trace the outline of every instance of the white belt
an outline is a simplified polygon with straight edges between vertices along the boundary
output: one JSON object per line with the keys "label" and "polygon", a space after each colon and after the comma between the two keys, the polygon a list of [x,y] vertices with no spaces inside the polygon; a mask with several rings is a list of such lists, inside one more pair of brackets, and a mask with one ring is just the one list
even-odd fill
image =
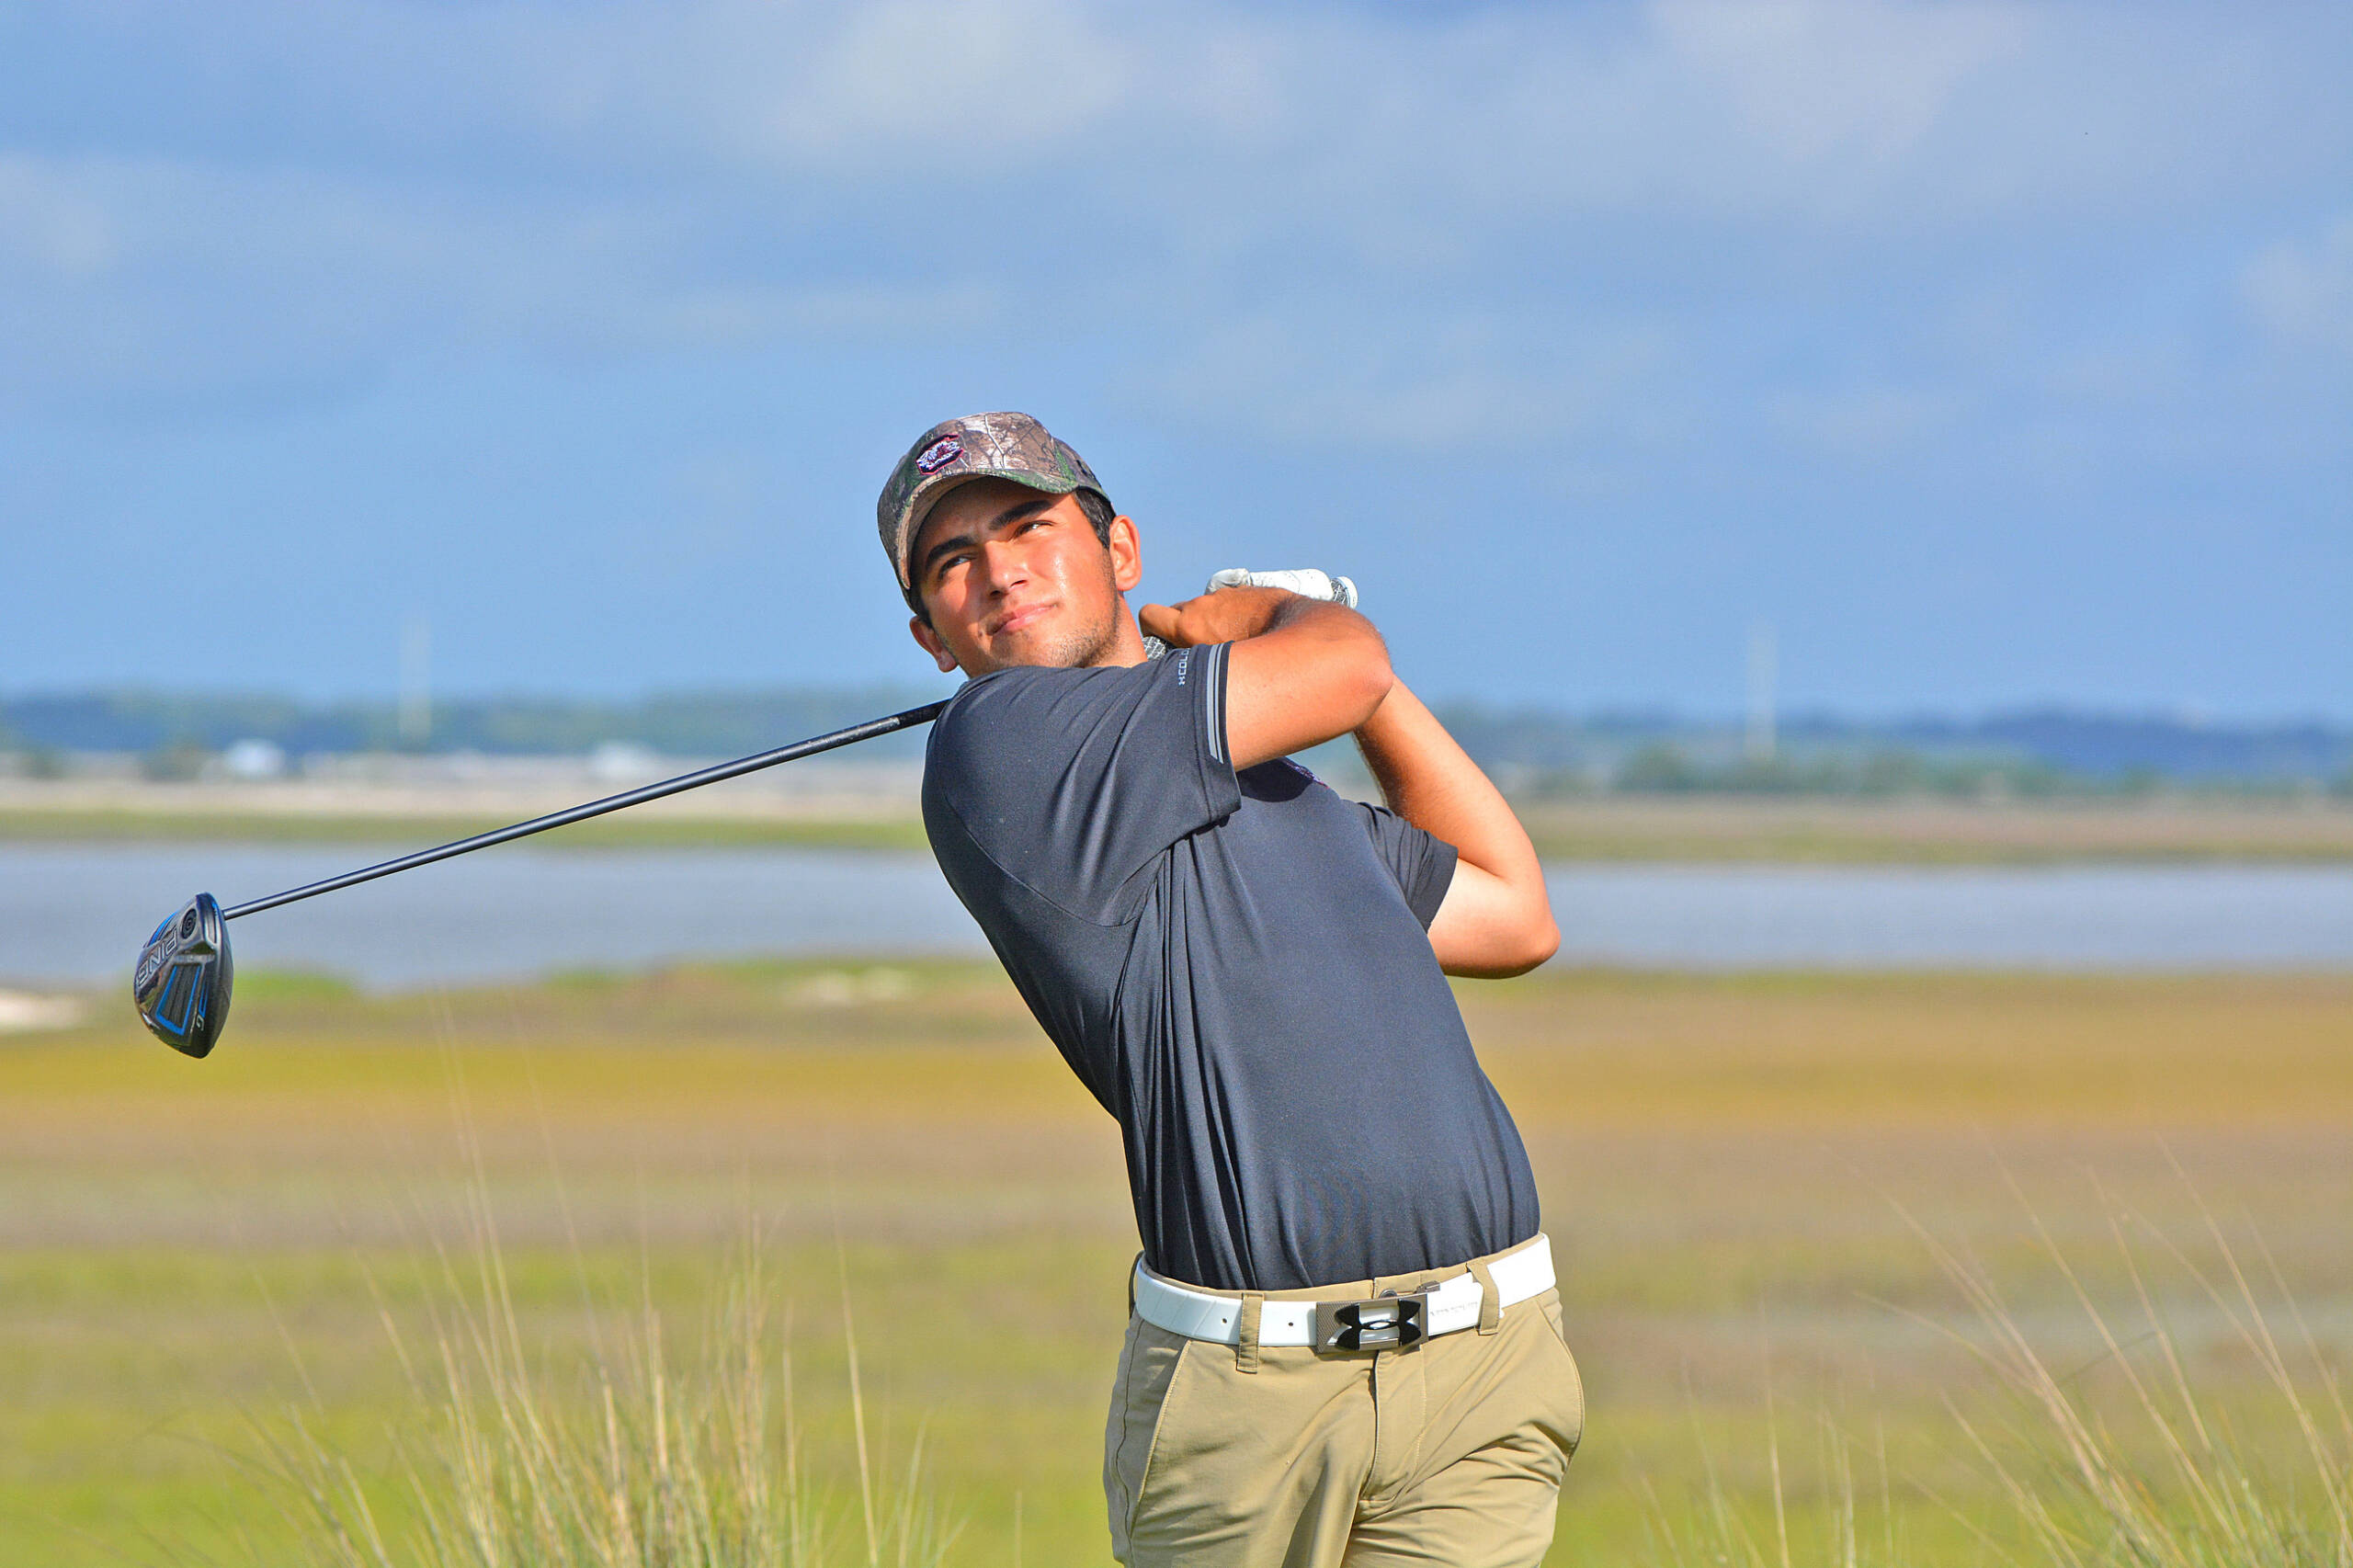
{"label": "white belt", "polygon": [[[1369,1301],[1264,1301],[1257,1340],[1262,1346],[1315,1346],[1327,1349],[1378,1348],[1475,1327],[1480,1321],[1484,1293],[1478,1278],[1466,1270],[1415,1296],[1378,1298]],[[1146,1323],[1188,1338],[1231,1345],[1239,1343],[1243,1295],[1195,1289],[1157,1276],[1138,1261],[1133,1282],[1135,1311]],[[1535,1296],[1555,1285],[1548,1238],[1541,1233],[1486,1266],[1497,1290],[1499,1310]]]}

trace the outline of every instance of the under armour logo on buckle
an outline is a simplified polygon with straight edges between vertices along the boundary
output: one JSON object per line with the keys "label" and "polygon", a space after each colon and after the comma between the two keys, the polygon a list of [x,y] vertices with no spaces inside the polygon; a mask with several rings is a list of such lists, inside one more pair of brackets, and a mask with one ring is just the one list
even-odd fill
{"label": "under armour logo on buckle", "polygon": [[1403,1348],[1419,1342],[1427,1334],[1427,1298],[1417,1295],[1317,1305],[1318,1345],[1321,1348],[1344,1352],[1384,1348]]}

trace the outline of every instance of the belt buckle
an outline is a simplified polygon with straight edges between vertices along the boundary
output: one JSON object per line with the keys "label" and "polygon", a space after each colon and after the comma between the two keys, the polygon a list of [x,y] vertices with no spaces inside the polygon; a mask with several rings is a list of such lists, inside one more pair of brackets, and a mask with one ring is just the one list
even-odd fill
{"label": "belt buckle", "polygon": [[1320,1353],[1349,1353],[1409,1347],[1427,1336],[1429,1296],[1426,1293],[1391,1294],[1368,1300],[1315,1303],[1315,1349]]}

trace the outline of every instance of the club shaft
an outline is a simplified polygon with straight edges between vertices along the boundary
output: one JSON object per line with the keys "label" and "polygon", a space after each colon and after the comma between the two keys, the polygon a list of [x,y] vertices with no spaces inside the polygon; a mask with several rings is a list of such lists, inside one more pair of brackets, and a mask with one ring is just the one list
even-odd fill
{"label": "club shaft", "polygon": [[941,700],[680,776],[521,823],[494,830],[224,909],[222,919],[233,919],[685,791],[926,723],[936,718],[948,704]]}

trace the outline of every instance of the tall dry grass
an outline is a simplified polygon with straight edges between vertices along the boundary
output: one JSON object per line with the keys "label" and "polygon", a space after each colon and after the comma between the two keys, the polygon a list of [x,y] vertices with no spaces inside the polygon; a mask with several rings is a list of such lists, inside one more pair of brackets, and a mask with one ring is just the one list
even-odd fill
{"label": "tall dry grass", "polygon": [[[1959,1435],[2009,1505],[2006,1517],[1947,1509],[1991,1562],[2020,1568],[2353,1568],[2353,1427],[2337,1368],[2258,1240],[2255,1270],[2203,1206],[2206,1262],[2128,1211],[2110,1205],[2113,1266],[2133,1305],[2123,1314],[2103,1307],[2079,1263],[2030,1215],[2039,1247],[2097,1351],[2089,1361],[2061,1359],[2042,1344],[1988,1269],[1915,1223],[1913,1227],[1966,1306],[1962,1324],[1937,1325],[1964,1346],[2007,1396],[2006,1416],[1969,1415],[1954,1398],[1947,1403]],[[1821,1491],[1798,1528],[1777,1429],[1768,1425],[1769,1514],[1740,1505],[1708,1465],[1698,1494],[1672,1506],[1652,1495],[1652,1561],[1665,1568],[1900,1568],[1911,1559],[1899,1530],[1885,1450],[1824,1417],[1816,1430]],[[2179,1272],[2226,1329],[2220,1346],[2194,1346],[2169,1319],[2151,1278],[2153,1261]],[[2195,1366],[2221,1351],[2253,1361],[2268,1397],[2255,1408],[2225,1409],[2200,1391]]]}
{"label": "tall dry grass", "polygon": [[[2110,1228],[2118,1268],[2136,1305],[2129,1317],[2102,1311],[2079,1267],[2036,1219],[2041,1249],[2099,1346],[2098,1367],[2121,1397],[2104,1402],[2085,1392],[2083,1369],[2062,1369],[2040,1352],[1988,1272],[1927,1237],[1944,1272],[1964,1297],[1979,1327],[1981,1360],[2023,1403],[2037,1440],[2022,1459],[2018,1443],[1957,1415],[1962,1432],[2007,1496],[2038,1560],[2059,1568],[2353,1568],[2353,1428],[2336,1369],[2258,1240],[2259,1271],[2251,1271],[2211,1213],[2204,1215],[2210,1261],[2201,1262],[2160,1232],[2111,1205]],[[2200,1393],[2190,1348],[2160,1309],[2149,1273],[2150,1249],[2186,1278],[2228,1329],[2227,1343],[2260,1369],[2268,1400],[2252,1414],[2228,1412]]]}
{"label": "tall dry grass", "polygon": [[[251,1466],[279,1500],[315,1568],[818,1568],[830,1564],[932,1568],[946,1562],[955,1533],[926,1480],[920,1435],[902,1472],[883,1477],[871,1461],[848,1291],[842,1301],[857,1494],[833,1496],[813,1483],[795,1405],[790,1312],[779,1322],[753,1235],[731,1271],[700,1358],[681,1369],[650,1303],[565,1378],[529,1353],[494,1236],[475,1244],[468,1280],[446,1256],[427,1345],[413,1345],[387,1308],[381,1316],[422,1418],[397,1446],[405,1524],[381,1527],[375,1486],[296,1410],[265,1434]],[[2210,1219],[2207,1262],[2119,1213],[2110,1227],[2133,1306],[2126,1315],[2103,1308],[2080,1266],[2036,1222],[2045,1256],[2099,1351],[2092,1364],[2066,1364],[2043,1348],[1986,1269],[1923,1230],[1920,1234],[1968,1310],[1961,1324],[1945,1324],[2010,1395],[2006,1420],[1952,1411],[1957,1430],[2009,1502],[2006,1518],[1956,1515],[1992,1562],[2029,1568],[2353,1568],[2353,1424],[2332,1360],[2274,1270],[2253,1270]],[[1884,1451],[1824,1418],[1815,1432],[1823,1494],[1796,1523],[1778,1433],[1768,1440],[1770,1514],[1742,1506],[1712,1475],[1699,1495],[1671,1506],[1654,1498],[1654,1562],[1663,1568],[1901,1568],[1907,1561]],[[2150,1277],[2151,1251],[2188,1277],[2228,1329],[2227,1346],[2263,1369],[2268,1407],[2225,1413],[2200,1394],[2194,1369],[2200,1353],[2168,1322]]]}
{"label": "tall dry grass", "polygon": [[[362,1476],[296,1414],[269,1435],[258,1463],[319,1568],[810,1568],[843,1562],[929,1568],[945,1562],[954,1536],[924,1477],[921,1437],[902,1474],[881,1478],[870,1461],[850,1303],[843,1301],[857,1496],[827,1498],[812,1482],[794,1404],[790,1325],[776,1322],[754,1237],[732,1271],[702,1358],[682,1370],[669,1352],[661,1314],[645,1305],[620,1336],[587,1356],[581,1386],[567,1390],[529,1354],[494,1241],[476,1246],[471,1283],[448,1266],[423,1354],[382,1314],[424,1420],[400,1449],[410,1520],[404,1533],[381,1528]],[[2267,1291],[2211,1221],[2209,1263],[2119,1217],[2111,1229],[2134,1305],[2128,1316],[2103,1308],[2081,1268],[2037,1223],[2045,1255],[2100,1350],[2094,1366],[2063,1365],[2041,1346],[1986,1270],[1924,1231],[1920,1234],[1969,1310],[1964,1324],[1948,1326],[2010,1394],[2014,1419],[1999,1426],[1954,1407],[1954,1424],[2011,1505],[2006,1519],[1960,1517],[1992,1562],[2029,1568],[2353,1568],[2353,1426],[2332,1362],[2274,1272]],[[1778,1434],[1769,1440],[1770,1515],[1742,1507],[1718,1483],[1675,1508],[1655,1502],[1654,1562],[1730,1568],[1898,1568],[1906,1562],[1884,1452],[1824,1418],[1815,1431],[1824,1495],[1795,1527]],[[2268,1412],[2222,1413],[2199,1392],[2193,1349],[2166,1320],[2148,1271],[2150,1245],[2191,1279],[2229,1329],[2229,1343],[2265,1371]],[[2263,1438],[2293,1434],[2287,1456]]]}
{"label": "tall dry grass", "polygon": [[857,1492],[854,1500],[817,1483],[796,1404],[790,1312],[776,1313],[756,1232],[746,1237],[697,1358],[681,1366],[650,1296],[610,1337],[599,1334],[568,1369],[529,1352],[494,1233],[481,1208],[468,1270],[444,1254],[425,1344],[404,1333],[380,1292],[378,1310],[414,1399],[414,1421],[394,1435],[394,1474],[367,1476],[299,1409],[257,1426],[259,1449],[244,1466],[277,1501],[308,1568],[938,1568],[957,1533],[926,1475],[920,1430],[902,1470],[884,1476],[873,1460],[847,1278],[841,1293]]}

